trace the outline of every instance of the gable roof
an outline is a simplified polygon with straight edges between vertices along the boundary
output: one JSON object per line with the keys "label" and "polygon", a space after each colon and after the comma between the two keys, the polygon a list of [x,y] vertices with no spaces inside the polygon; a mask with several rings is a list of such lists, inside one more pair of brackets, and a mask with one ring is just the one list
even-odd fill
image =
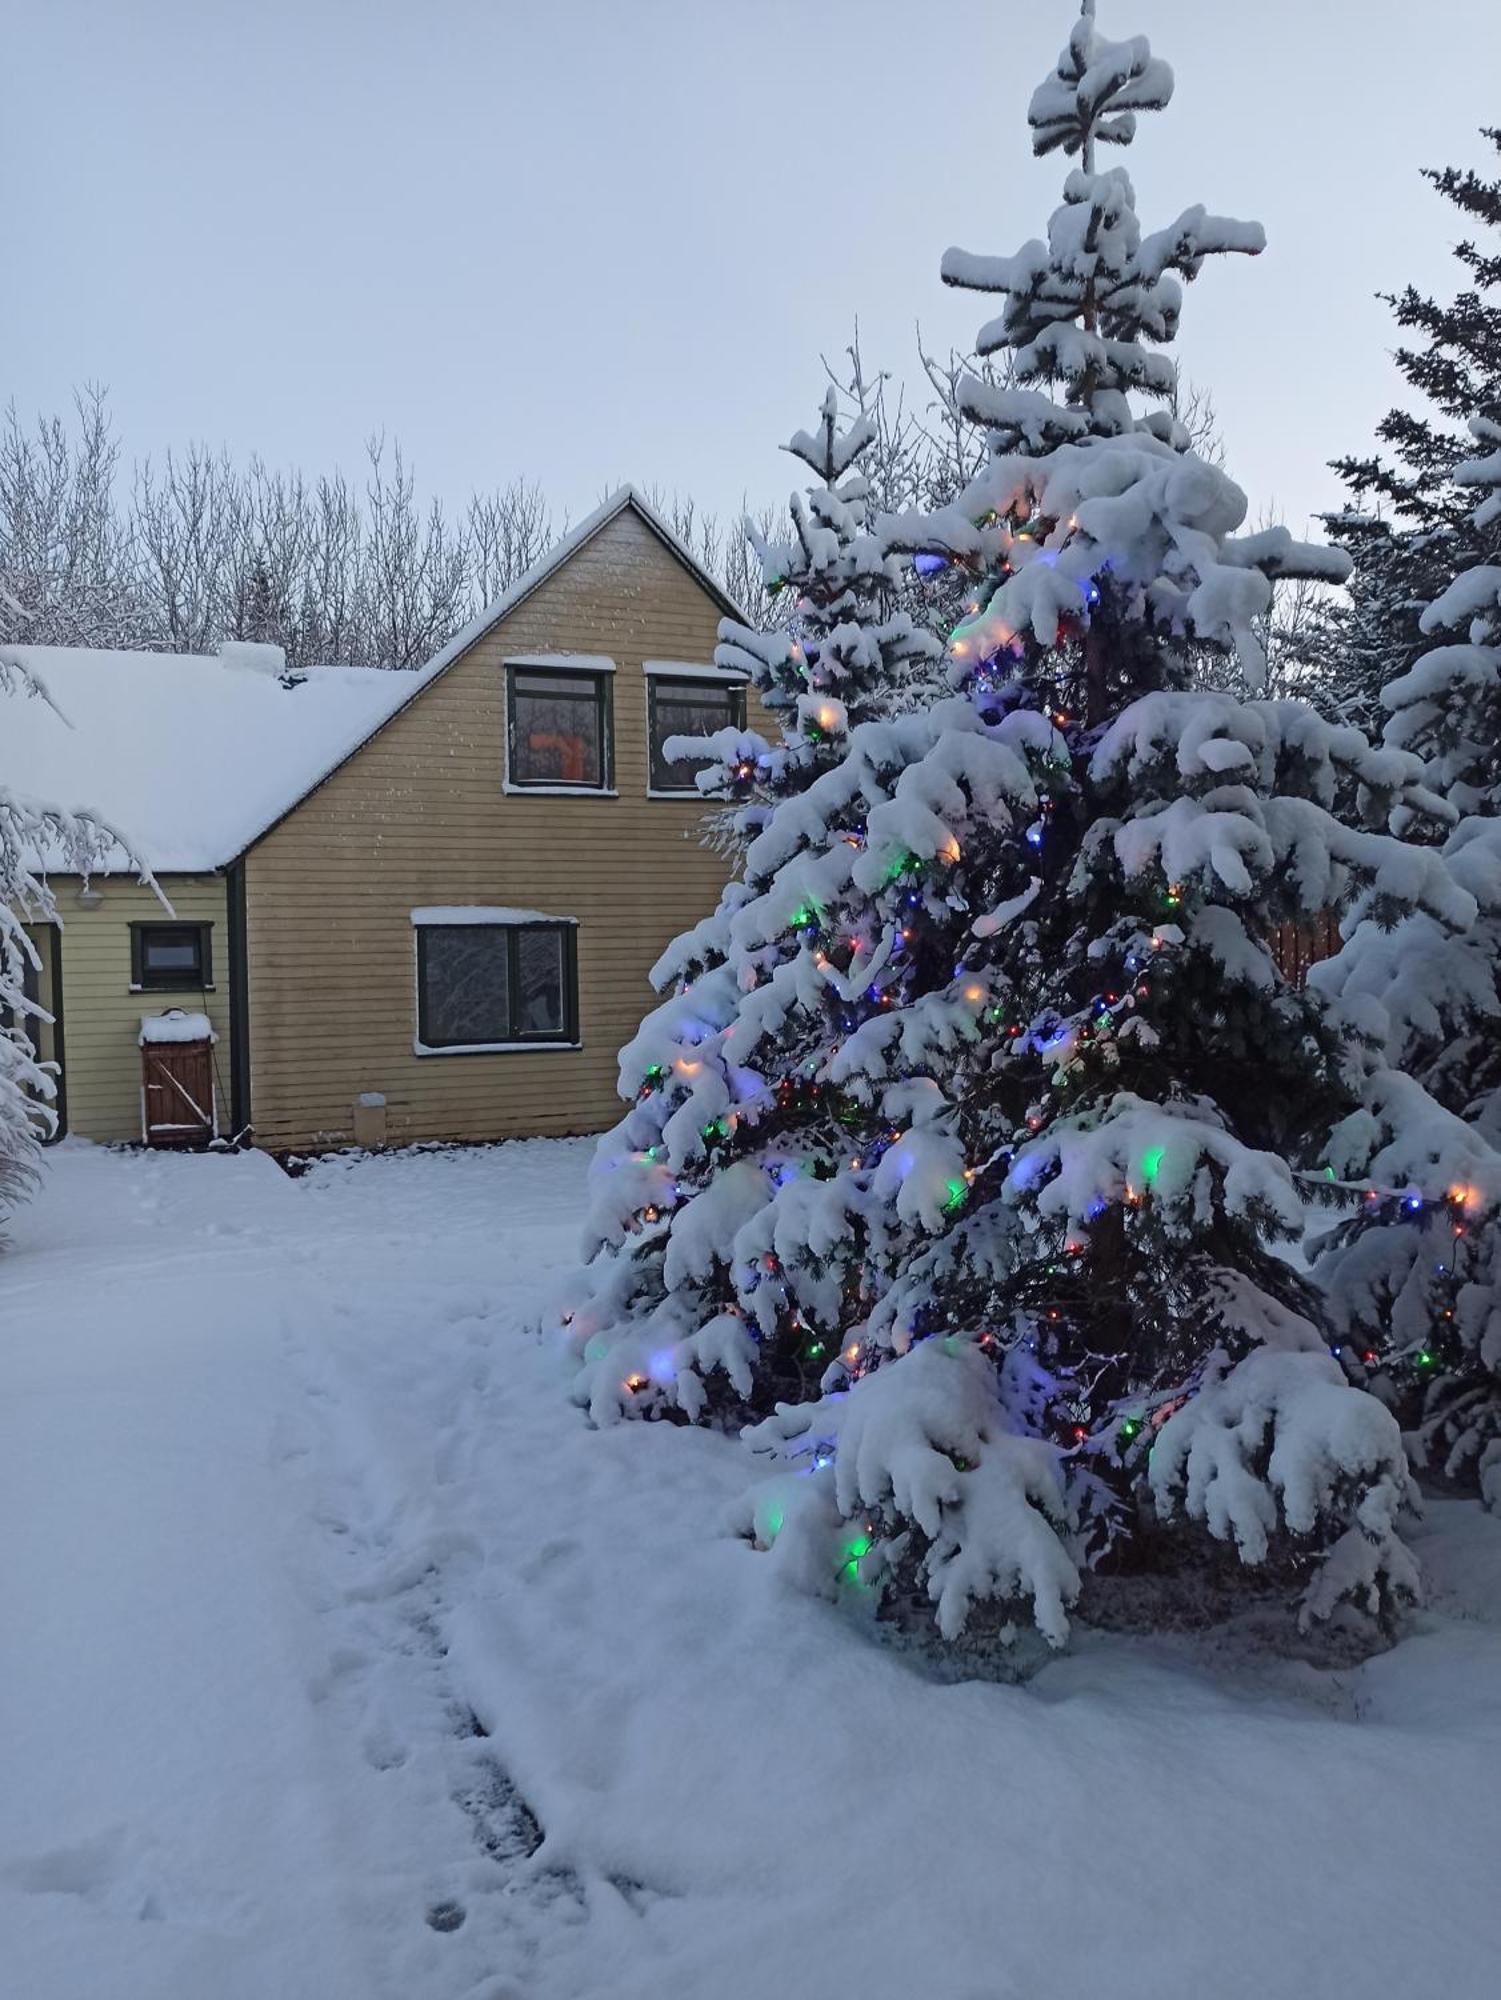
{"label": "gable roof", "polygon": [[0,785],[71,808],[93,810],[118,827],[158,873],[208,871],[228,865],[327,779],[476,643],[624,511],[633,510],[726,614],[742,621],[745,616],[637,490],[627,484],[548,550],[538,562],[416,672],[316,666],[294,686],[233,655],[211,656],[30,646],[4,648],[43,683],[56,706],[20,694],[0,697]]}

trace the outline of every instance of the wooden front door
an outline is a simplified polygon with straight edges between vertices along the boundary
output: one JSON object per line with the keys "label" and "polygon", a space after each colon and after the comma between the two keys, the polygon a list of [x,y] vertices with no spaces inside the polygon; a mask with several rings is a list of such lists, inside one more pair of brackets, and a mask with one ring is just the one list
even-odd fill
{"label": "wooden front door", "polygon": [[142,1109],[143,1137],[149,1145],[163,1146],[202,1144],[216,1135],[216,1126],[212,1045],[207,1041],[146,1043],[143,1047]]}

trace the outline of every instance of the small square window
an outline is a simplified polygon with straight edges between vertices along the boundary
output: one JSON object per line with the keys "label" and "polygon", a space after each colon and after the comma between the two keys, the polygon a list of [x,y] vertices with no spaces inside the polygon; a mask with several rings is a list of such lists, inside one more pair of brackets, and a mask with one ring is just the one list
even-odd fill
{"label": "small square window", "polygon": [[138,923],[131,925],[132,970],[131,983],[136,990],[206,991],[212,983],[209,924]]}
{"label": "small square window", "polygon": [[607,674],[510,667],[509,674],[508,780],[512,786],[588,790],[606,790],[611,782]]}
{"label": "small square window", "polygon": [[573,925],[561,923],[423,923],[417,926],[418,1042],[424,1049],[473,1048],[531,1043],[571,1044],[577,1041],[577,983]]}
{"label": "small square window", "polygon": [[708,757],[668,761],[664,753],[665,742],[673,736],[706,736],[727,727],[745,728],[745,696],[741,685],[701,680],[676,680],[652,674],[649,678],[650,787],[653,792],[678,792],[697,796],[696,775],[715,761]]}

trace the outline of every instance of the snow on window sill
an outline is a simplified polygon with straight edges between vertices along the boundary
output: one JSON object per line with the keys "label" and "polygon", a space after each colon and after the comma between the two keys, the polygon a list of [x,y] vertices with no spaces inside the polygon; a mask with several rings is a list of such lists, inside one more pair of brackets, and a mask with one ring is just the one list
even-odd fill
{"label": "snow on window sill", "polygon": [[564,1042],[535,1040],[526,1041],[429,1046],[414,1038],[412,1046],[414,1055],[421,1057],[433,1057],[503,1053],[546,1053],[551,1052],[574,1053],[581,1052],[583,1045],[581,1041]]}
{"label": "snow on window sill", "polygon": [[658,678],[701,681],[732,688],[743,688],[749,685],[749,674],[735,669],[724,669],[711,664],[650,659],[643,661],[643,673],[650,678]]}
{"label": "snow on window sill", "polygon": [[546,784],[515,783],[506,778],[502,786],[503,794],[510,795],[548,797],[593,798],[615,799],[620,795],[616,788]]}
{"label": "snow on window sill", "polygon": [[721,802],[710,795],[699,792],[696,788],[688,789],[672,789],[648,788],[646,795],[648,799],[667,802],[685,803],[716,804]]}
{"label": "snow on window sill", "polygon": [[205,983],[200,981],[186,980],[181,982],[173,981],[157,981],[129,984],[128,991],[132,994],[174,993],[195,994],[216,992],[216,985],[212,982]]}

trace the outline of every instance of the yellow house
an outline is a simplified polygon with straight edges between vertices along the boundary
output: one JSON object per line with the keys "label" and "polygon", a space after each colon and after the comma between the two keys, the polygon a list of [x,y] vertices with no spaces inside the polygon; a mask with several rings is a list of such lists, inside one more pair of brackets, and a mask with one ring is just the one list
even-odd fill
{"label": "yellow house", "polygon": [[596,1130],[616,1115],[616,1056],[651,998],[647,970],[675,934],[714,906],[729,864],[702,841],[705,809],[689,767],[662,756],[665,739],[747,721],[744,682],[712,665],[718,619],[736,609],[634,488],[616,494],[416,675],[318,668],[300,679],[277,674],[264,649],[227,647],[218,658],[19,649],[66,719],[31,701],[0,744],[0,771],[20,789],[105,813],[151,867],[160,896],[124,871],[55,884],[61,922],[41,933],[38,997],[56,1018],[41,1047],[59,1065],[64,1128],[97,1140],[140,1139],[150,1088],[187,1107],[169,1137],[190,1136],[195,1107],[207,1128],[281,1152],[345,1145],[477,1139]]}

